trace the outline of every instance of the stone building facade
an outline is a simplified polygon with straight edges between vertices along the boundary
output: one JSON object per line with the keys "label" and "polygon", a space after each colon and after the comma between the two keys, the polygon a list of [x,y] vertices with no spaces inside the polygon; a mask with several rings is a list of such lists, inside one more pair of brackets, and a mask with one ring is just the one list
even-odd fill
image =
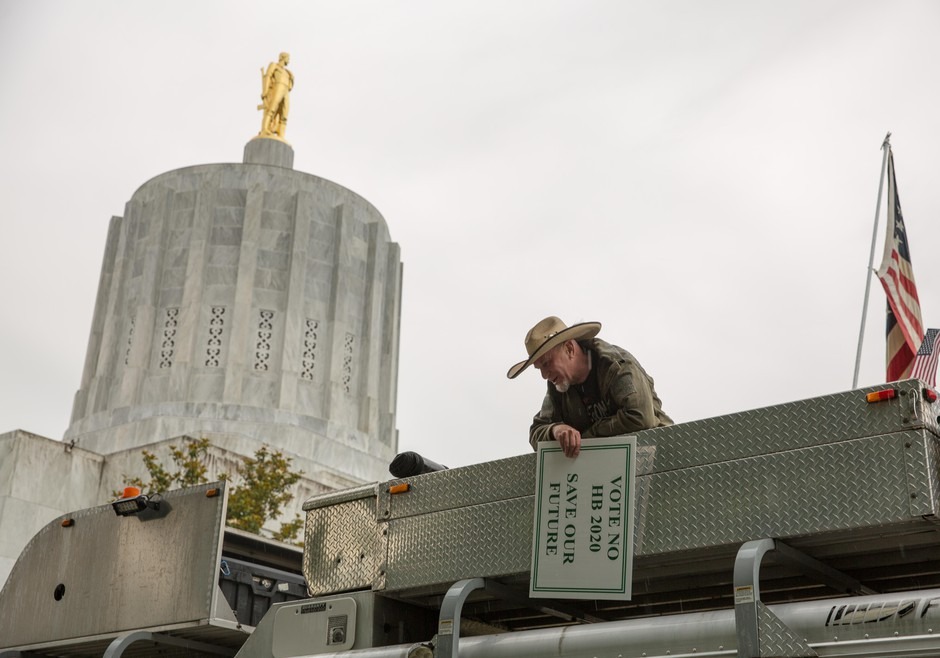
{"label": "stone building facade", "polygon": [[292,518],[311,494],[388,478],[388,465],[397,450],[396,406],[402,271],[399,246],[391,240],[385,220],[368,201],[338,184],[293,169],[293,149],[280,139],[255,138],[246,145],[243,162],[186,167],[161,174],[141,185],[126,205],[124,216],[111,219],[81,383],[74,400],[71,423],[61,442],[17,430],[0,435],[0,583],[4,582],[23,546],[45,523],[66,512],[105,503],[127,476],[146,476],[140,454],[143,447],[163,458],[188,438],[210,438],[209,477],[232,472],[237,464],[263,446],[282,452],[304,476],[294,488],[294,502],[279,521]]}
{"label": "stone building facade", "polygon": [[223,447],[230,436],[260,440],[343,480],[360,481],[383,478],[397,447],[395,416],[401,288],[401,256],[379,212],[363,198],[332,182],[283,166],[293,158],[287,143],[263,138],[248,142],[244,163],[195,166],[168,172],[143,184],[127,204],[125,216],[111,221],[83,377],[65,439],[87,450],[105,454],[179,435],[207,436]]}

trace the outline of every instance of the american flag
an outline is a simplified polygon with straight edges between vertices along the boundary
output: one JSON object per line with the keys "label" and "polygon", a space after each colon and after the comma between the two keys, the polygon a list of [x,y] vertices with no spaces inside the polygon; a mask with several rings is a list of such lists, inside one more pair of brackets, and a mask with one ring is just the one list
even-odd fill
{"label": "american flag", "polygon": [[887,295],[887,324],[886,382],[909,378],[915,353],[923,335],[920,307],[911,262],[905,226],[896,185],[893,155],[889,145],[888,174],[888,226],[883,260],[877,273]]}
{"label": "american flag", "polygon": [[935,386],[936,374],[938,363],[937,337],[940,333],[940,329],[931,328],[927,330],[922,343],[915,356],[913,365],[910,377],[918,379],[933,387]]}

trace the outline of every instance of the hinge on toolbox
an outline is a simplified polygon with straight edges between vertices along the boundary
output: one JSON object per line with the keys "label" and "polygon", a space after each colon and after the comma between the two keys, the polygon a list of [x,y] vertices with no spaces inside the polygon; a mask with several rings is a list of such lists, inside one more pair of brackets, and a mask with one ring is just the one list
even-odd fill
{"label": "hinge on toolbox", "polygon": [[925,423],[918,413],[922,406],[921,389],[919,388],[901,387],[898,396],[900,403],[901,424],[906,427],[922,427]]}

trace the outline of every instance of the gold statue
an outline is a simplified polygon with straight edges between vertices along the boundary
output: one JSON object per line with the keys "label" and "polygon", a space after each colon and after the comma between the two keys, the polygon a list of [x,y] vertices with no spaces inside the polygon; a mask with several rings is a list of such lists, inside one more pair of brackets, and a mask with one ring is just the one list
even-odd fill
{"label": "gold statue", "polygon": [[294,83],[293,75],[286,67],[289,63],[290,55],[282,51],[277,62],[270,63],[266,71],[262,68],[262,89],[261,96],[263,103],[256,108],[264,111],[261,129],[258,136],[278,138],[283,140],[289,111],[289,95]]}

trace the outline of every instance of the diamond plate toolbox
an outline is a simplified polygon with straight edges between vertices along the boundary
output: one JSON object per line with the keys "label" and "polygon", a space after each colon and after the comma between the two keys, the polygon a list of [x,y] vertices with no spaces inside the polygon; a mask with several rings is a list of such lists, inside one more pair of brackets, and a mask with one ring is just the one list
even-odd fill
{"label": "diamond plate toolbox", "polygon": [[[902,531],[913,523],[928,523],[940,516],[940,441],[938,437],[939,404],[925,401],[920,381],[893,382],[896,398],[875,404],[866,402],[868,388],[638,432],[635,555],[641,557],[738,545],[751,539],[804,537],[859,528],[879,528],[879,532]],[[532,453],[506,459],[406,478],[316,497],[306,503],[305,577],[314,595],[369,588],[387,592],[427,590],[469,577],[527,577],[530,559],[536,463]],[[408,484],[406,493],[391,493],[397,484]]]}

